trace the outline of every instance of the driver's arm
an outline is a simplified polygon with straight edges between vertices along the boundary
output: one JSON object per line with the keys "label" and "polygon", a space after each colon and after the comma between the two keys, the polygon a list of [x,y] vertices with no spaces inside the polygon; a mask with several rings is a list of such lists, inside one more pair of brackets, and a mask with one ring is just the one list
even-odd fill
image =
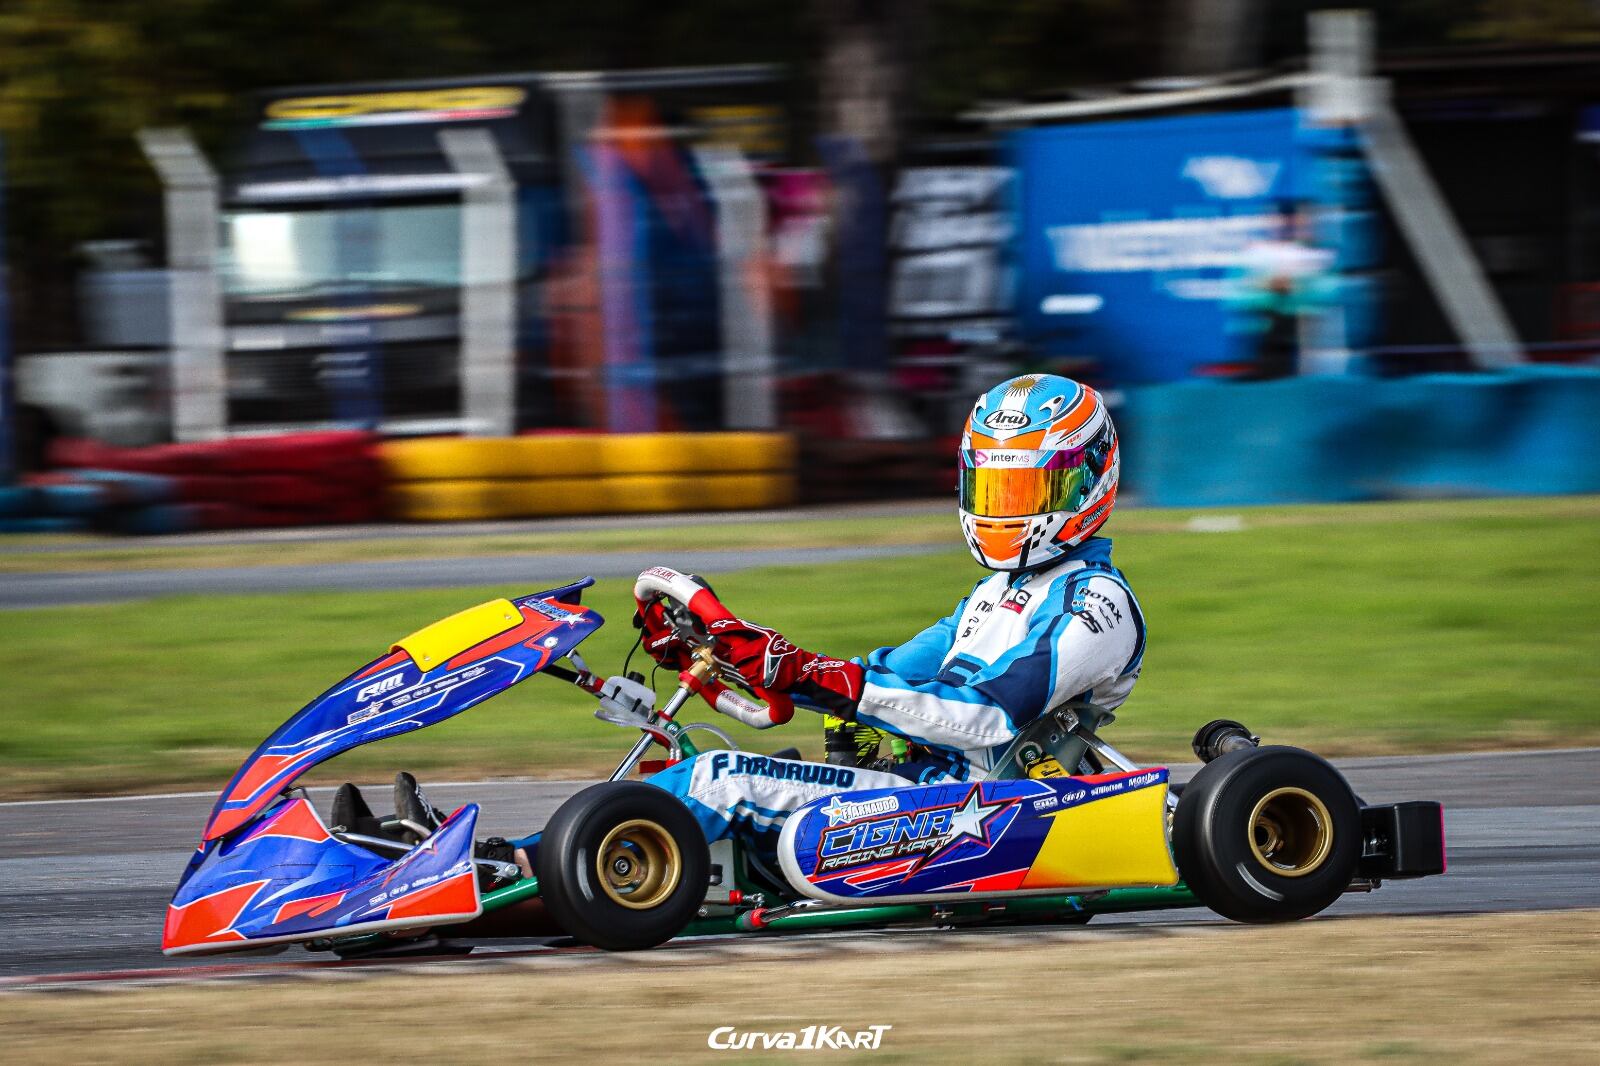
{"label": "driver's arm", "polygon": [[894,675],[910,680],[931,680],[937,676],[955,641],[958,624],[966,609],[970,593],[957,604],[951,615],[937,621],[896,648],[879,648],[864,660],[860,660],[865,667],[876,661]]}
{"label": "driver's arm", "polygon": [[1070,605],[1079,581],[1067,581],[1049,594],[1058,597],[1057,609],[1037,611],[1026,637],[990,664],[965,677],[949,667],[928,681],[917,678],[895,654],[899,649],[881,649],[869,655],[856,720],[926,745],[963,751],[985,749],[1006,742],[1046,709],[1082,696],[1121,675],[1134,655],[1138,640],[1135,612],[1118,582],[1091,576],[1079,580],[1117,606],[1118,612],[1086,618],[1071,612]]}

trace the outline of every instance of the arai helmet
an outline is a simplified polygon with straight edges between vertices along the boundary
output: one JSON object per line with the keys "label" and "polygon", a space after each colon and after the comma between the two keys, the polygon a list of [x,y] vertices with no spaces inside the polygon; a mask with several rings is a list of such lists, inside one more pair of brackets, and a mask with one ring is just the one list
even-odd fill
{"label": "arai helmet", "polygon": [[1064,377],[1044,374],[1019,376],[996,386],[977,400],[963,433],[959,457],[959,508],[963,534],[974,557],[985,567],[1000,571],[1031,569],[1059,559],[1092,535],[1108,518],[1115,501],[1120,465],[1117,438],[1108,410],[1098,392]]}

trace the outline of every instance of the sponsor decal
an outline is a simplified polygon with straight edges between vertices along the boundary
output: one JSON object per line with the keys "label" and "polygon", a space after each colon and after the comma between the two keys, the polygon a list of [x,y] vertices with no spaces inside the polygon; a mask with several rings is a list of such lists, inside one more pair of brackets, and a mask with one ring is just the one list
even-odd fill
{"label": "sponsor decal", "polygon": [[681,576],[678,572],[666,567],[656,566],[648,568],[642,572],[641,576],[646,575],[654,576],[669,580]]}
{"label": "sponsor decal", "polygon": [[1098,634],[1106,630],[1113,629],[1123,622],[1123,614],[1115,602],[1103,594],[1086,587],[1081,587],[1075,592],[1071,607],[1071,613],[1077,618],[1093,633]]}
{"label": "sponsor decal", "polygon": [[1094,786],[1088,789],[1088,797],[1099,798],[1146,787],[1162,780],[1162,771],[1149,771],[1132,777],[1120,779]]}
{"label": "sponsor decal", "polygon": [[1012,409],[1001,408],[992,412],[983,419],[982,425],[988,428],[1003,430],[1012,430],[1019,429],[1029,424],[1030,418],[1026,413]]}
{"label": "sponsor decal", "polygon": [[1007,450],[974,450],[972,454],[972,465],[1000,468],[1033,468],[1039,460],[1039,451],[1024,449],[1009,449]]}
{"label": "sponsor decal", "polygon": [[1280,161],[1257,160],[1233,155],[1190,156],[1185,162],[1181,172],[1182,176],[1198,183],[1208,196],[1221,199],[1252,199],[1267,196],[1283,166]]}
{"label": "sponsor decal", "polygon": [[966,619],[959,639],[964,639],[970,636],[983,620],[984,616],[992,612],[994,605],[990,601],[982,600],[973,605],[973,610]]}
{"label": "sponsor decal", "polygon": [[525,90],[512,86],[478,86],[428,90],[335,94],[277,99],[266,105],[262,128],[285,130],[364,125],[386,125],[425,122],[446,122],[511,117],[526,98]]}
{"label": "sponsor decal", "polygon": [[851,769],[825,764],[794,761],[740,753],[718,752],[711,757],[711,780],[738,774],[747,774],[775,779],[847,788],[854,784],[857,775]]}
{"label": "sponsor decal", "polygon": [[821,809],[828,817],[830,827],[872,816],[897,812],[900,808],[899,798],[893,795],[862,801],[847,801],[835,796]]}
{"label": "sponsor decal", "polygon": [[[347,717],[347,725],[354,725],[371,719],[387,711],[392,711],[429,696],[441,695],[461,685],[479,678],[488,673],[488,665],[476,664],[467,667],[453,674],[417,685],[409,689],[389,695],[381,695],[371,703]],[[397,674],[393,677],[397,679],[402,675]]]}
{"label": "sponsor decal", "polygon": [[1002,598],[999,605],[1002,609],[1008,610],[1021,615],[1024,608],[1032,598],[1032,593],[1024,589],[1015,588],[1009,590]]}
{"label": "sponsor decal", "polygon": [[1243,262],[1250,244],[1270,236],[1280,223],[1276,215],[1232,215],[1227,216],[1108,222],[1052,226],[1045,229],[1056,268],[1065,272],[1113,273],[1122,272],[1155,272],[1234,267]]}
{"label": "sponsor decal", "polygon": [[1123,621],[1122,613],[1113,600],[1103,594],[1084,587],[1075,598],[1074,607],[1080,609],[1093,606],[1109,626],[1115,626]]}
{"label": "sponsor decal", "polygon": [[573,625],[585,618],[583,612],[573,612],[546,600],[533,599],[523,602],[521,605],[548,619]]}
{"label": "sponsor decal", "polygon": [[365,686],[357,693],[356,702],[361,703],[401,686],[404,682],[403,672],[397,672]]}
{"label": "sponsor decal", "polygon": [[990,829],[992,821],[1018,802],[1015,798],[986,804],[976,784],[961,802],[864,820],[822,831],[813,879],[836,871],[872,863],[914,858],[918,861],[905,873],[906,878],[963,842],[973,841],[984,849],[991,847]]}
{"label": "sponsor decal", "polygon": [[884,1034],[894,1027],[889,1024],[875,1024],[859,1030],[848,1030],[836,1025],[814,1025],[795,1030],[783,1031],[742,1031],[733,1026],[719,1026],[711,1031],[707,1039],[707,1047],[716,1050],[876,1050],[880,1049]]}

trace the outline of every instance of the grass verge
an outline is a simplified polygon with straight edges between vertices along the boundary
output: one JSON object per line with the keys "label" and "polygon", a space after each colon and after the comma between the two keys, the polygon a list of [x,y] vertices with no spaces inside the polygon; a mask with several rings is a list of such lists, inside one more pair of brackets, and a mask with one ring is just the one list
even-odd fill
{"label": "grass verge", "polygon": [[[447,966],[349,984],[292,980],[262,985],[210,984],[83,994],[0,995],[8,1063],[59,1063],[63,1046],[93,1062],[302,1063],[481,1061],[525,1053],[540,1062],[678,1062],[834,1061],[853,1054],[871,1062],[1082,1063],[1222,1062],[1264,1066],[1450,1062],[1460,1064],[1591,1062],[1600,1033],[1600,965],[1593,954],[1600,912],[1576,911],[1526,915],[1328,920],[1265,928],[1227,926],[1099,932],[1091,928],[1043,941],[962,933],[883,940],[901,951],[832,953],[824,944],[756,944],[739,959],[691,948],[601,958],[574,956],[496,971],[454,972]],[[747,1032],[779,1032],[816,1024],[853,1028],[890,1024],[878,1052],[710,1052],[707,1037],[719,1025]],[[399,1031],[384,1005],[411,1004],[415,1021]]]}
{"label": "grass verge", "polygon": [[[1114,521],[1115,554],[1141,598],[1151,629],[1144,676],[1111,735],[1124,750],[1150,760],[1183,757],[1193,728],[1213,717],[1238,718],[1268,737],[1334,755],[1585,744],[1600,741],[1600,566],[1600,507],[1592,500],[1522,500],[1243,511],[1239,529],[1194,533],[1182,515],[1138,511]],[[52,608],[0,613],[0,668],[8,683],[7,729],[0,736],[0,794],[13,797],[220,785],[250,750],[288,713],[408,632],[483,598],[533,589],[480,589],[159,599],[133,604]],[[962,551],[927,556],[710,575],[726,603],[815,650],[847,655],[902,641],[949,609],[982,573]],[[427,775],[592,773],[616,759],[630,738],[591,718],[588,699],[552,679],[536,678],[494,701],[423,733],[360,749],[315,775],[320,780],[409,766]],[[627,581],[602,581],[586,598],[612,619],[583,649],[596,669],[617,670],[632,639]],[[740,743],[821,752],[818,722],[804,715],[793,727],[763,736],[733,728]]]}
{"label": "grass verge", "polygon": [[942,543],[950,538],[951,515],[914,511],[894,516],[822,518],[793,523],[764,518],[731,519],[725,523],[612,525],[482,534],[336,539],[273,539],[252,543],[174,546],[133,540],[124,545],[75,548],[65,546],[49,551],[0,552],[0,574],[21,573],[338,564],[416,559],[420,555],[443,558],[619,551],[707,549],[766,549]]}

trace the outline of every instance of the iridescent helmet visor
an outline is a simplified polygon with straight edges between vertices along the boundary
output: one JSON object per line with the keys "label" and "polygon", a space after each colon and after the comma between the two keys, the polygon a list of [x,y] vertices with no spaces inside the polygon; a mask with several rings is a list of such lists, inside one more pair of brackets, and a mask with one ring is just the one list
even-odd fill
{"label": "iridescent helmet visor", "polygon": [[978,517],[1004,518],[1030,516],[1059,511],[1074,512],[1085,506],[1106,466],[1096,447],[1045,451],[966,449],[960,455],[959,508]]}

